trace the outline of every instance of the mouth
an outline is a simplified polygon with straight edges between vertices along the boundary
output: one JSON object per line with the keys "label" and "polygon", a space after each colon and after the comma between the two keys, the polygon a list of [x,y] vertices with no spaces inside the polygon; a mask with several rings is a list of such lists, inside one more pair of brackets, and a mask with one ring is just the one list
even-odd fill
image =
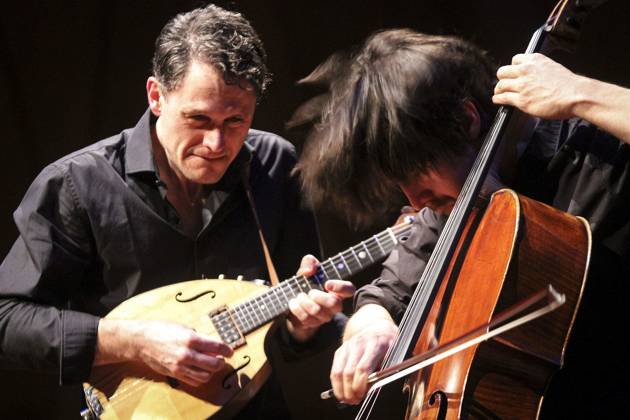
{"label": "mouth", "polygon": [[193,153],[190,157],[194,157],[208,161],[215,161],[220,160],[227,159],[227,154],[223,153],[219,154],[199,153]]}

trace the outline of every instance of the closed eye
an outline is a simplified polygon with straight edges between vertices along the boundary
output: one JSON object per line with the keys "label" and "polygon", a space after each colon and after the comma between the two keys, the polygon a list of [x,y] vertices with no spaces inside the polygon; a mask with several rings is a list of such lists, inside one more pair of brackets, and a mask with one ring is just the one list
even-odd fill
{"label": "closed eye", "polygon": [[233,117],[227,118],[224,123],[227,125],[233,126],[238,125],[244,122],[244,118],[240,116],[235,116]]}

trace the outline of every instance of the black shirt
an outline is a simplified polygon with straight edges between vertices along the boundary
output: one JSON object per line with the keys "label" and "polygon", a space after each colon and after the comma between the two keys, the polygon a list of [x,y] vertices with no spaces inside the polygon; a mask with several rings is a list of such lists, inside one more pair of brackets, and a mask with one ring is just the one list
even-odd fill
{"label": "black shirt", "polygon": [[274,134],[251,130],[241,151],[211,195],[204,217],[206,224],[196,238],[190,238],[180,230],[177,214],[165,197],[165,187],[158,177],[152,154],[150,134],[151,115],[148,110],[135,127],[69,155],[49,165],[34,180],[13,217],[20,234],[0,268],[0,366],[58,373],[61,384],[79,383],[88,377],[94,357],[98,319],[124,300],[141,292],[172,283],[199,278],[215,278],[221,274],[230,279],[242,275],[248,280],[268,278],[257,229],[239,177],[241,165],[249,165],[249,179],[263,230],[280,278],[287,278],[294,274],[304,254],[318,254],[319,243],[313,214],[302,207],[297,181],[290,174],[296,160],[295,151],[289,143]]}

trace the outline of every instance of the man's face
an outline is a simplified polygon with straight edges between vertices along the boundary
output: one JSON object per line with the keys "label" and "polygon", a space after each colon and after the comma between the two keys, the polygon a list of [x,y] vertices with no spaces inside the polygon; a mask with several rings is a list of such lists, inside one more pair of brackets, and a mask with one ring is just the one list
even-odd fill
{"label": "man's face", "polygon": [[470,146],[465,153],[451,160],[439,162],[435,167],[419,174],[412,175],[404,182],[400,182],[398,185],[407,198],[410,204],[417,210],[428,207],[437,212],[443,214],[450,214],[453,207],[465,182],[477,152]]}
{"label": "man's face", "polygon": [[181,180],[201,184],[213,184],[218,182],[222,177],[242,146],[253,119],[256,102],[256,97],[253,89],[244,89],[236,85],[227,85],[224,80],[222,74],[210,65],[193,61],[180,85],[171,92],[164,93],[155,79],[150,77],[147,86],[151,110],[158,118],[156,125],[157,138],[164,150],[169,166]]}
{"label": "man's face", "polygon": [[478,152],[481,123],[479,112],[473,101],[465,100],[463,105],[469,118],[468,135],[469,142],[465,147],[463,153],[449,160],[440,161],[429,170],[419,173],[412,174],[405,181],[398,184],[412,206],[417,210],[428,207],[440,214],[450,214],[465,182]]}

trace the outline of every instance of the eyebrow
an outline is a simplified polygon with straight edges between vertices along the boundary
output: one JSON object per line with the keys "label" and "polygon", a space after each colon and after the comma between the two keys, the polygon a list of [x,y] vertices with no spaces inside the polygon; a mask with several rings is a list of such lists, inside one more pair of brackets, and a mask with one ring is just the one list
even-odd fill
{"label": "eyebrow", "polygon": [[207,114],[211,112],[207,109],[195,108],[189,108],[187,109],[185,108],[181,110],[181,114],[182,114],[187,116],[197,114]]}

